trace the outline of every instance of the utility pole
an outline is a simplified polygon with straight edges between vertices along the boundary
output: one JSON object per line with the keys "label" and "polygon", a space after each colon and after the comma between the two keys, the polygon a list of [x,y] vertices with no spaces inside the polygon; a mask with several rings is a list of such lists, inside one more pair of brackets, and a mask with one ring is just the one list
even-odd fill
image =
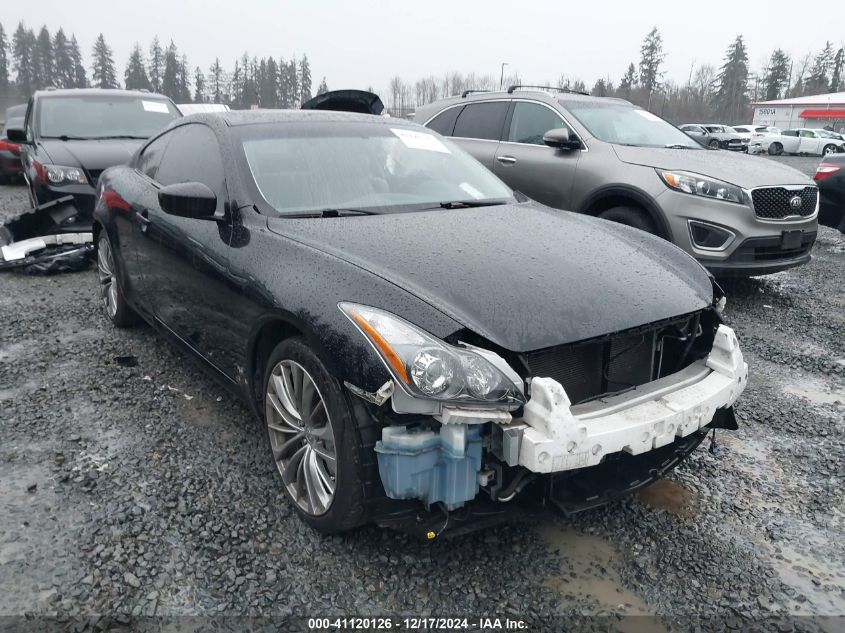
{"label": "utility pole", "polygon": [[506,62],[502,62],[501,64],[500,83],[500,91],[503,87],[503,80],[504,70],[505,66],[510,65]]}

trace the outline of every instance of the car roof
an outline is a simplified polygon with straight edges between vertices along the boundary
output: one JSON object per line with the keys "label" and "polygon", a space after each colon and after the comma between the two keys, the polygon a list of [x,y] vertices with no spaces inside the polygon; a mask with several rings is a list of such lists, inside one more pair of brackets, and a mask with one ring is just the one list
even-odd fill
{"label": "car roof", "polygon": [[404,119],[337,111],[321,110],[232,110],[227,112],[205,113],[192,114],[174,121],[174,125],[186,122],[199,122],[215,124],[222,123],[229,127],[237,127],[249,125],[296,122],[304,121],[313,122],[337,122],[378,124],[385,125],[422,127],[417,124]]}
{"label": "car roof", "polygon": [[108,96],[132,98],[142,98],[152,100],[170,100],[164,95],[146,91],[115,89],[85,88],[73,88],[71,89],[55,89],[39,90],[35,92],[33,96],[40,99],[47,98],[74,96]]}

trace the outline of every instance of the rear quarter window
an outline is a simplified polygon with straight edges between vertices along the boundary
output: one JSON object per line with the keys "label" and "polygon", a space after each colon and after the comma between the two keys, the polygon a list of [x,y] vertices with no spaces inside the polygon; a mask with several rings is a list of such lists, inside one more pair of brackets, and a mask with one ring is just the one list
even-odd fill
{"label": "rear quarter window", "polygon": [[456,106],[446,109],[437,115],[426,124],[426,127],[445,136],[452,136],[457,118],[464,106]]}

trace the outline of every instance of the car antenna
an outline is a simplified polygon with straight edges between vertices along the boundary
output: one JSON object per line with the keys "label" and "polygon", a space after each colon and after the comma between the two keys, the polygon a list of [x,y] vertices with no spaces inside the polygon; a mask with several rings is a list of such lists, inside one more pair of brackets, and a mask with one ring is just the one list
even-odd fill
{"label": "car antenna", "polygon": [[508,95],[519,89],[538,89],[554,91],[566,93],[577,94],[585,96],[590,96],[589,93],[583,91],[573,90],[568,88],[537,85],[512,85],[507,89]]}

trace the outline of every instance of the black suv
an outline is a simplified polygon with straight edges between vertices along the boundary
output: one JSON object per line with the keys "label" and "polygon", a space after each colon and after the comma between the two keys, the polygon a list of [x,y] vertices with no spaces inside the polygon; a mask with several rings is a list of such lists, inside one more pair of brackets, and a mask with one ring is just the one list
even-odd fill
{"label": "black suv", "polygon": [[21,159],[33,207],[72,194],[78,213],[78,224],[90,224],[96,197],[97,179],[103,170],[110,166],[126,163],[143,142],[181,114],[173,102],[165,96],[144,92],[104,89],[39,90],[29,99],[23,128],[8,128],[8,140],[21,142]]}

